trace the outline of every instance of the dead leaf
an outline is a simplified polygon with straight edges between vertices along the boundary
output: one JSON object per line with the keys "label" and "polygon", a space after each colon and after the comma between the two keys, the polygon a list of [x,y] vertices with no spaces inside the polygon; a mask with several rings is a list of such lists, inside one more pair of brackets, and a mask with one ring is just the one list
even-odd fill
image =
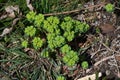
{"label": "dead leaf", "polygon": [[106,33],[114,32],[115,31],[115,27],[113,25],[109,24],[102,24],[100,27],[101,30],[103,34],[108,34]]}
{"label": "dead leaf", "polygon": [[13,18],[15,18],[15,16],[14,12],[13,12],[9,14],[8,17]]}
{"label": "dead leaf", "polygon": [[13,6],[7,6],[5,9],[7,13],[11,13],[15,11],[18,13],[19,13],[19,6],[17,5]]}
{"label": "dead leaf", "polygon": [[0,36],[1,37],[5,36],[5,35],[10,33],[12,31],[13,27],[20,18],[15,18],[17,19],[14,19],[11,26],[13,26],[9,28],[5,28]]}
{"label": "dead leaf", "polygon": [[7,6],[5,9],[5,10],[8,14],[9,17],[14,18],[15,18],[15,13],[16,11],[19,15],[19,6],[17,5],[13,6]]}
{"label": "dead leaf", "polygon": [[16,23],[16,22],[21,18],[17,18],[13,20],[12,25],[13,27]]}
{"label": "dead leaf", "polygon": [[0,20],[1,20],[7,17],[6,13],[4,16],[3,14],[0,18]]}
{"label": "dead leaf", "polygon": [[12,27],[8,28],[5,28],[0,36],[1,37],[2,37],[7,34],[11,32],[12,31]]}
{"label": "dead leaf", "polygon": [[31,3],[30,5],[30,0],[26,0],[27,6],[32,12],[34,8],[33,7]]}

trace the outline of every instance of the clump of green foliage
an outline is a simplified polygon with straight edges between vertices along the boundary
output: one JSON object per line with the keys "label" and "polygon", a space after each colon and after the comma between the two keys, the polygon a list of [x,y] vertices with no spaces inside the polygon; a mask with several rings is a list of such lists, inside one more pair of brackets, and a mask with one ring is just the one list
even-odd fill
{"label": "clump of green foliage", "polygon": [[109,3],[106,5],[105,5],[104,9],[105,8],[107,12],[113,12],[114,10],[114,5],[110,3]]}
{"label": "clump of green foliage", "polygon": [[[22,45],[25,48],[30,47],[32,46],[29,46],[30,45],[32,44],[34,49],[38,50],[44,46],[43,50],[41,52],[41,56],[45,57],[49,57],[49,53],[54,52],[54,54],[56,50],[58,50],[63,54],[63,58],[62,56],[61,61],[65,63],[65,65],[66,65],[70,67],[74,66],[75,65],[76,65],[79,60],[78,52],[71,49],[71,48],[68,44],[68,42],[71,42],[75,37],[80,36],[82,35],[80,34],[87,32],[89,28],[89,25],[83,22],[78,21],[73,19],[70,17],[66,17],[62,20],[58,20],[60,19],[57,17],[52,16],[45,18],[43,14],[36,14],[36,13],[32,11],[30,12],[26,15],[27,20],[29,21],[31,25],[26,27],[24,32],[27,36],[27,40],[23,40]],[[43,41],[43,37],[44,39],[46,41]],[[28,43],[30,44],[28,46]],[[44,37],[43,35],[44,33]],[[45,49],[46,48],[48,49]]]}

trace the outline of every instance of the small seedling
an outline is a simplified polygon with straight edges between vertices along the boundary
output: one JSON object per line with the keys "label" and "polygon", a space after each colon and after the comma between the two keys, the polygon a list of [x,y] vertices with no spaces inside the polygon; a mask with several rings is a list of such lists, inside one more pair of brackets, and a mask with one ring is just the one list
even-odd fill
{"label": "small seedling", "polygon": [[96,33],[100,33],[100,29],[97,27],[96,29]]}
{"label": "small seedling", "polygon": [[114,5],[110,3],[109,3],[103,8],[105,8],[107,12],[113,12],[114,10]]}
{"label": "small seedling", "polygon": [[87,61],[83,61],[81,64],[81,65],[83,69],[86,69],[90,66],[89,65]]}
{"label": "small seedling", "polygon": [[21,45],[23,46],[21,47],[27,48],[28,44],[28,41],[26,40],[24,40]]}

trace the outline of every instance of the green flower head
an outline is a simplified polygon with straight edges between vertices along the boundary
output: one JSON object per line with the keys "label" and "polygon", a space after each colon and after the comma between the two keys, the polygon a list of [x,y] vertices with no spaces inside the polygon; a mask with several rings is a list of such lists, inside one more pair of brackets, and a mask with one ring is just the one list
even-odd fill
{"label": "green flower head", "polygon": [[63,22],[62,22],[60,26],[61,26],[61,28],[65,31],[69,31],[73,30],[74,26],[73,22],[74,20],[70,17],[65,17]]}
{"label": "green flower head", "polygon": [[84,33],[88,31],[90,27],[89,26],[89,25],[84,22],[75,21],[75,26],[76,24],[75,28],[75,32]]}
{"label": "green flower head", "polygon": [[75,36],[75,32],[73,31],[69,32],[65,31],[67,32],[64,32],[63,36],[69,41],[72,41],[73,40]]}
{"label": "green flower head", "polygon": [[69,17],[65,17],[64,20],[67,21],[71,21],[72,19],[72,18],[68,16]]}
{"label": "green flower head", "polygon": [[34,24],[39,27],[40,25],[41,27],[41,23],[44,21],[44,15],[43,14],[39,14],[35,16],[35,20]]}
{"label": "green flower head", "polygon": [[64,44],[65,42],[65,40],[63,36],[56,36],[55,39],[55,43],[57,47],[63,46],[61,45]]}
{"label": "green flower head", "polygon": [[27,20],[31,22],[34,21],[36,13],[32,11],[30,11],[26,16]]}
{"label": "green flower head", "polygon": [[58,26],[59,22],[59,19],[56,17],[50,16],[52,17],[48,17],[47,20],[44,20],[44,28],[47,32],[52,33],[56,32],[56,34],[59,30]]}
{"label": "green flower head", "polygon": [[36,32],[36,28],[35,28],[32,26],[26,26],[28,27],[24,29],[26,30],[24,31],[26,35],[30,36],[30,37],[34,36]]}
{"label": "green flower head", "polygon": [[64,54],[63,61],[67,66],[73,66],[78,62],[79,58],[77,54],[77,52],[70,50],[72,51],[69,51],[65,56]]}
{"label": "green flower head", "polygon": [[71,49],[71,47],[70,46],[66,44],[66,46],[65,44],[62,48],[61,46],[61,49],[60,49],[63,54],[68,53]]}
{"label": "green flower head", "polygon": [[53,33],[54,34],[48,34],[47,36],[48,44],[49,48],[53,49],[54,48],[61,47],[64,43],[65,45],[65,40],[63,36],[60,36]]}
{"label": "green flower head", "polygon": [[59,19],[56,17],[51,16],[47,18],[47,21],[51,24],[57,24],[55,25],[59,24]]}
{"label": "green flower head", "polygon": [[23,46],[21,47],[27,48],[28,44],[28,41],[24,40],[21,45]]}
{"label": "green flower head", "polygon": [[32,41],[33,43],[33,47],[36,49],[41,48],[43,44],[43,42],[39,37],[35,37]]}

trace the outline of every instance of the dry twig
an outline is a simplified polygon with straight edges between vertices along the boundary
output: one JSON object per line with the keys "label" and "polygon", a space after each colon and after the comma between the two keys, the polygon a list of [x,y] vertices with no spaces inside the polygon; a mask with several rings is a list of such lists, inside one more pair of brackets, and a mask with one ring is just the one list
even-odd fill
{"label": "dry twig", "polygon": [[94,66],[97,66],[101,63],[109,59],[114,58],[114,56],[109,56],[107,57],[106,57],[95,63]]}
{"label": "dry twig", "polygon": [[54,13],[44,14],[44,16],[51,16],[56,15],[69,14],[79,12],[83,10],[87,10],[93,8],[101,6],[99,7],[105,7],[103,6],[107,3],[103,3],[99,4],[88,7],[80,9],[74,10],[63,12]]}

